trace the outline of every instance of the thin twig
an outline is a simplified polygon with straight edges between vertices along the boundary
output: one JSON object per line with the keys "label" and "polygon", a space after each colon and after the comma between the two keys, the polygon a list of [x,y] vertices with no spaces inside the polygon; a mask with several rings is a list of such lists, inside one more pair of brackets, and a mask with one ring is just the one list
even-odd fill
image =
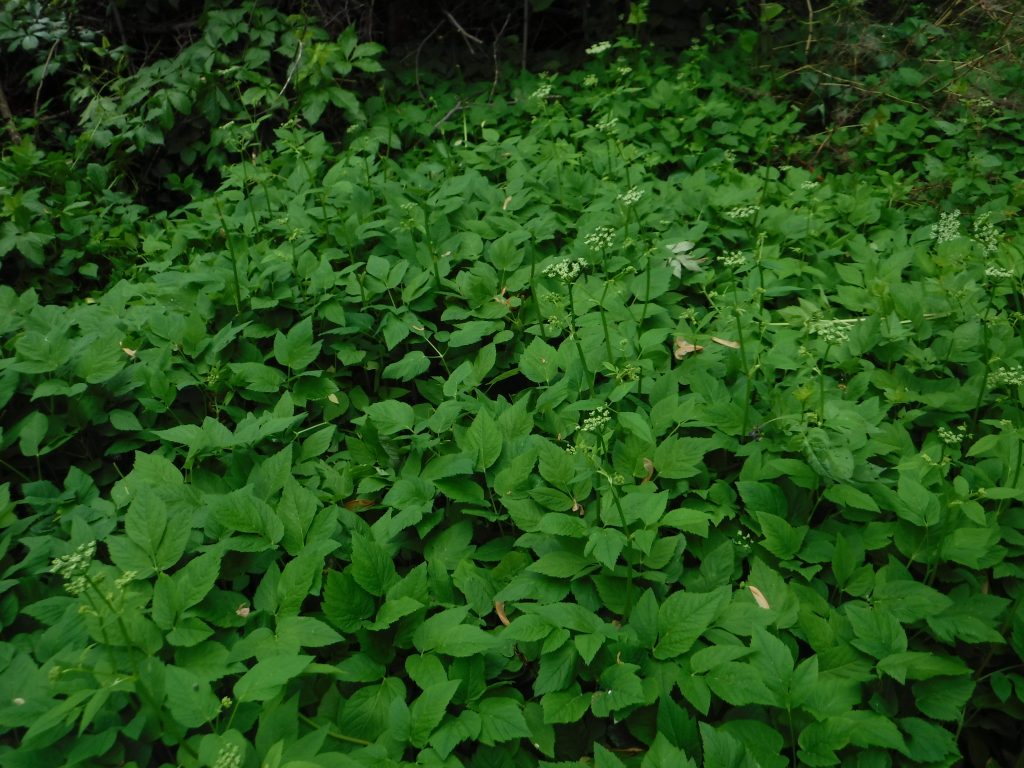
{"label": "thin twig", "polygon": [[497,34],[492,45],[492,54],[494,69],[494,77],[491,90],[488,101],[492,103],[498,84],[499,78],[498,45],[504,32],[508,25],[512,14],[508,14],[502,27]]}
{"label": "thin twig", "polygon": [[809,56],[813,40],[814,14],[814,9],[812,4],[812,0],[806,0],[806,5],[808,13],[807,32],[807,37],[805,43],[805,61]]}
{"label": "thin twig", "polygon": [[60,43],[59,37],[51,46],[44,64],[35,96],[33,108],[33,118],[38,116],[42,85],[47,75],[48,68],[53,58],[56,48]]}
{"label": "thin twig", "polygon": [[476,43],[482,46],[484,41],[464,29],[454,17],[446,10],[442,10],[443,14],[447,17],[466,42],[469,52],[475,55],[476,52],[471,43]]}
{"label": "thin twig", "polygon": [[21,137],[14,122],[14,118],[2,87],[0,87],[0,114],[5,122],[7,130],[13,142],[17,144],[21,142]]}
{"label": "thin twig", "polygon": [[286,80],[279,91],[278,96],[282,96],[289,85],[294,75],[297,70],[303,54],[304,46],[303,40],[300,38],[298,42],[298,47],[296,55],[288,70]]}
{"label": "thin twig", "polygon": [[421,52],[426,43],[438,32],[443,24],[443,22],[439,22],[434,28],[420,43],[417,47],[414,58],[414,72],[416,87],[420,97],[424,102],[428,100],[421,87],[419,73],[419,61]]}
{"label": "thin twig", "polygon": [[523,30],[521,52],[521,71],[526,71],[527,67],[527,59],[529,32],[530,5],[529,0],[523,0]]}
{"label": "thin twig", "polygon": [[445,115],[432,126],[430,133],[431,135],[439,127],[450,117],[458,111],[464,108],[463,102],[460,99]]}

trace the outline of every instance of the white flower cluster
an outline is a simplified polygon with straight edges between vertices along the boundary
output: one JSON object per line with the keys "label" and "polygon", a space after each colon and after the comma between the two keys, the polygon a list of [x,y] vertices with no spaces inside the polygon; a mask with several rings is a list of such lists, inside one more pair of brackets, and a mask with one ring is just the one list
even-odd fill
{"label": "white flower cluster", "polygon": [[801,189],[808,190],[813,190],[819,186],[819,182],[814,180],[805,180],[801,185]]}
{"label": "white flower cluster", "polygon": [[985,276],[993,280],[1013,278],[1014,274],[1012,270],[993,265],[986,267]]}
{"label": "white flower cluster", "polygon": [[717,259],[723,266],[730,268],[736,268],[742,266],[746,261],[746,256],[742,251],[736,250],[719,256]]}
{"label": "white flower cluster", "polygon": [[625,192],[618,195],[617,199],[627,206],[633,205],[641,199],[644,194],[644,190],[638,187],[634,186]]}
{"label": "white flower cluster", "polygon": [[968,437],[966,426],[961,424],[954,430],[945,426],[939,427],[937,433],[940,440],[948,446],[955,446],[960,445],[965,438]]}
{"label": "white flower cluster", "polygon": [[581,431],[593,432],[597,431],[610,422],[611,418],[609,409],[605,406],[602,406],[597,409],[591,411],[581,426]]}
{"label": "white flower cluster", "polygon": [[552,83],[540,83],[532,94],[531,98],[543,101],[550,97],[552,89]]}
{"label": "white flower cluster", "polygon": [[589,264],[583,259],[579,259],[573,260],[567,258],[550,265],[543,270],[543,274],[548,277],[554,277],[566,283],[570,283],[574,281]]}
{"label": "white flower cluster", "polygon": [[609,41],[601,41],[587,48],[586,51],[587,55],[597,56],[611,49],[612,45]]}
{"label": "white flower cluster", "polygon": [[750,217],[756,214],[758,210],[758,207],[754,205],[747,205],[735,207],[727,212],[727,215],[731,218],[741,219]]}
{"label": "white flower cluster", "polygon": [[625,77],[632,73],[632,67],[626,66],[620,66],[617,68],[617,72],[620,77]]}
{"label": "white flower cluster", "polygon": [[603,133],[609,133],[613,132],[618,122],[617,118],[613,116],[608,116],[599,121],[596,126],[597,130]]}
{"label": "white flower cluster", "polygon": [[79,546],[73,553],[56,558],[51,561],[51,572],[60,575],[64,581],[65,590],[72,595],[78,595],[85,591],[87,586],[86,575],[96,550],[96,541],[90,541]]}
{"label": "white flower cluster", "polygon": [[988,255],[992,255],[998,250],[999,244],[999,233],[997,228],[991,221],[991,212],[986,212],[980,216],[974,221],[973,228],[973,237],[980,244]]}
{"label": "white flower cluster", "polygon": [[848,324],[842,321],[834,320],[817,320],[810,324],[809,330],[825,340],[830,345],[845,343],[849,336],[849,329]]}
{"label": "white flower cluster", "polygon": [[598,83],[598,77],[594,74],[589,74],[584,77],[582,82],[583,86],[589,88],[596,86]]}
{"label": "white flower cluster", "polygon": [[604,226],[599,226],[584,238],[584,243],[592,250],[596,252],[607,250],[612,246],[614,241],[615,231],[612,227]]}
{"label": "white flower cluster", "polygon": [[748,531],[742,531],[737,534],[733,541],[738,548],[744,551],[750,551],[753,543],[753,537]]}
{"label": "white flower cluster", "polygon": [[990,387],[1003,386],[1024,386],[1024,366],[1016,365],[1015,366],[1004,368],[991,372],[988,377],[988,384]]}
{"label": "white flower cluster", "polygon": [[938,223],[932,226],[931,231],[931,237],[939,243],[949,242],[960,236],[960,220],[961,212],[957,209],[950,213],[942,213]]}

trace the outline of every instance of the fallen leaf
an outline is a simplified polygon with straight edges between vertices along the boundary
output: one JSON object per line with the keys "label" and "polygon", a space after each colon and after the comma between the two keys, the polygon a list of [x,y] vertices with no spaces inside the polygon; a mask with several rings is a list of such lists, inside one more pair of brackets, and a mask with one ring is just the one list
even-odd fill
{"label": "fallen leaf", "polygon": [[137,350],[122,346],[121,348],[124,353],[131,358],[136,358]]}
{"label": "fallen leaf", "polygon": [[748,588],[752,594],[753,597],[758,606],[763,609],[770,609],[770,605],[764,594],[756,587],[748,584]]}
{"label": "fallen leaf", "polygon": [[673,352],[675,359],[680,360],[687,355],[692,353],[701,351],[703,346],[693,344],[680,337],[677,337],[674,342],[674,352]]}
{"label": "fallen leaf", "polygon": [[371,499],[361,499],[357,498],[345,502],[344,505],[348,510],[360,510],[365,509],[374,505],[375,501]]}
{"label": "fallen leaf", "polygon": [[646,474],[644,478],[640,484],[650,481],[653,477],[655,470],[654,462],[649,458],[643,458],[643,466]]}
{"label": "fallen leaf", "polygon": [[711,337],[711,341],[723,346],[734,349],[739,349],[741,344],[737,341],[728,340],[717,337]]}
{"label": "fallen leaf", "polygon": [[507,196],[504,200],[502,207],[502,210],[507,210],[508,206],[512,201],[512,196]]}
{"label": "fallen leaf", "polygon": [[496,613],[501,623],[506,627],[510,626],[510,622],[504,611],[504,601],[495,601],[494,605]]}

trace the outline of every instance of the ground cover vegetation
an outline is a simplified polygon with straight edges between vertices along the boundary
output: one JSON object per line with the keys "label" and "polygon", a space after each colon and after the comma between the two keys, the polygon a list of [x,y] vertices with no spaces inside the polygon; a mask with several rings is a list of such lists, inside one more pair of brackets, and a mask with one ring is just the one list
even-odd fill
{"label": "ground cover vegetation", "polygon": [[494,77],[457,79],[386,59],[381,45],[259,2],[206,11],[192,39],[142,63],[54,5],[13,1],[0,10],[0,43],[25,80],[11,102],[0,164],[0,627],[0,763],[11,766],[583,766],[610,768],[1019,765],[1024,708],[1024,455],[1022,305],[1024,70],[1019,60],[1020,18],[998,2],[907,6],[890,18],[852,2],[749,5],[676,52],[645,42],[658,10],[636,2],[618,34],[579,45],[579,64],[524,72],[478,29],[461,28],[494,63]]}

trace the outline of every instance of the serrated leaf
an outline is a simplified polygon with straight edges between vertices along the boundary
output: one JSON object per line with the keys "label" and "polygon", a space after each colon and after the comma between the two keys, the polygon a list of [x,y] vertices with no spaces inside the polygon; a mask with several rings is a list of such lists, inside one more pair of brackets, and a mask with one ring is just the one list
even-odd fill
{"label": "serrated leaf", "polygon": [[307,317],[294,326],[286,335],[278,332],[274,340],[274,355],[278,363],[293,371],[300,371],[306,369],[316,358],[319,353],[322,342],[313,342],[312,323],[311,318]]}
{"label": "serrated leaf", "polygon": [[540,339],[535,337],[523,352],[518,362],[519,369],[526,378],[532,382],[539,384],[551,383],[558,374],[558,354],[555,349]]}
{"label": "serrated leaf", "polygon": [[480,739],[481,743],[491,746],[495,744],[520,738],[526,738],[531,735],[523,713],[521,704],[514,699],[503,697],[492,697],[481,700],[475,708],[481,719]]}
{"label": "serrated leaf", "polygon": [[486,410],[481,410],[474,419],[471,425],[466,431],[464,439],[464,450],[474,456],[476,469],[482,471],[492,466],[501,454],[502,446],[502,436],[495,421]]}
{"label": "serrated leaf", "polygon": [[392,584],[399,579],[391,556],[382,546],[372,539],[354,533],[352,540],[352,548],[350,573],[355,581],[371,595],[382,596]]}
{"label": "serrated leaf", "polygon": [[691,592],[677,592],[670,595],[660,606],[658,619],[659,639],[654,649],[653,656],[660,660],[675,658],[689,650],[697,639],[709,628],[714,620],[728,602],[731,592],[730,587],[722,586],[710,592],[703,593]]}
{"label": "serrated leaf", "polygon": [[439,682],[429,686],[422,693],[412,704],[410,709],[411,713],[410,740],[414,747],[421,748],[426,744],[444,716],[448,705],[462,681],[456,680]]}
{"label": "serrated leaf", "polygon": [[235,698],[240,702],[253,701],[265,701],[277,695],[285,684],[302,673],[313,660],[313,656],[278,656],[258,662],[237,681],[234,687]]}
{"label": "serrated leaf", "polygon": [[421,350],[414,350],[404,355],[402,359],[385,367],[381,374],[385,378],[403,381],[410,381],[420,376],[430,368],[430,359]]}
{"label": "serrated leaf", "polygon": [[415,422],[415,414],[411,406],[406,403],[396,400],[386,400],[371,404],[367,409],[367,414],[382,435],[390,435],[405,430],[411,430]]}

